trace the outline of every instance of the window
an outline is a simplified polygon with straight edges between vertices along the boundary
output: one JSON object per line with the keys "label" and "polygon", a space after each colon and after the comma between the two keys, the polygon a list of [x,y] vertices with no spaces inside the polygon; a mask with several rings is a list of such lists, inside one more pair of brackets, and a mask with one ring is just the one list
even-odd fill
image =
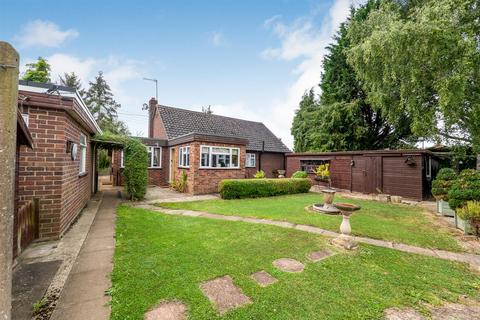
{"label": "window", "polygon": [[314,173],[314,172],[318,166],[326,164],[331,162],[328,160],[300,160],[300,163],[301,171],[304,171],[308,173]]}
{"label": "window", "polygon": [[161,148],[159,147],[153,147],[149,146],[148,148],[147,146],[148,158],[148,166],[151,168],[160,168],[161,166]]}
{"label": "window", "polygon": [[124,168],[124,152],[122,149],[120,152],[120,167],[123,168]]}
{"label": "window", "polygon": [[179,167],[189,168],[190,151],[190,147],[188,146],[186,147],[180,147],[179,150]]}
{"label": "window", "polygon": [[431,157],[426,157],[426,166],[425,173],[426,171],[426,176],[429,180],[431,177]]}
{"label": "window", "polygon": [[247,153],[246,156],[246,167],[256,167],[256,154],[252,153]]}
{"label": "window", "polygon": [[200,168],[239,168],[239,161],[240,149],[238,148],[217,147],[211,146],[202,146],[200,155],[201,159]]}
{"label": "window", "polygon": [[86,136],[82,134],[80,135],[79,152],[80,159],[79,168],[79,174],[83,174],[86,173],[86,153],[87,143]]}

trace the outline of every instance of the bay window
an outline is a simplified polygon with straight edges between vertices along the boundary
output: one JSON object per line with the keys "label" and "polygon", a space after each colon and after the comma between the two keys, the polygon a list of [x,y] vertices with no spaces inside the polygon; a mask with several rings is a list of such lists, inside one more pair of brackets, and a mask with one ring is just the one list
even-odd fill
{"label": "bay window", "polygon": [[247,153],[246,156],[246,167],[256,167],[256,154],[254,153]]}
{"label": "bay window", "polygon": [[184,147],[180,147],[179,150],[179,167],[188,168],[189,168],[190,152],[190,147],[188,146]]}
{"label": "bay window", "polygon": [[240,149],[238,148],[219,147],[213,146],[201,146],[201,151],[200,157],[201,161],[200,166],[202,168],[239,168]]}

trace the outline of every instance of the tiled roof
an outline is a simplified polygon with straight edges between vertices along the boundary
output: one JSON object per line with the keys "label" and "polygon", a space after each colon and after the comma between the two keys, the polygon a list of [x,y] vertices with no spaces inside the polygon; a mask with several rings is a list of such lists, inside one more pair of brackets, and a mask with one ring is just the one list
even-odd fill
{"label": "tiled roof", "polygon": [[167,136],[169,140],[192,133],[230,137],[248,139],[247,150],[258,151],[262,151],[262,146],[264,141],[264,151],[273,152],[291,152],[283,143],[280,139],[275,136],[263,123],[233,118],[178,108],[158,105],[158,109],[166,130]]}

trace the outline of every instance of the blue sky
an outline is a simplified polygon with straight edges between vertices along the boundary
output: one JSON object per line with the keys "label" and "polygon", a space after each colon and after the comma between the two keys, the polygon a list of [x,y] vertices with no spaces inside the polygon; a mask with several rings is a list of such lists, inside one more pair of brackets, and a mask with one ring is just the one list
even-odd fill
{"label": "blue sky", "polygon": [[159,103],[196,110],[211,104],[213,113],[263,122],[291,148],[293,140],[289,132],[293,115],[303,92],[319,82],[323,55],[333,33],[346,16],[353,0],[307,1],[125,1],[36,1],[3,1],[0,16],[0,40],[11,42],[19,52],[22,66],[39,56],[46,57],[52,65],[52,76],[55,81],[60,73],[73,71],[80,75],[85,87],[99,70],[103,71],[118,102],[122,104],[119,114],[120,119],[126,122],[132,133],[145,135],[147,131],[147,113],[141,110],[142,104],[155,94],[153,83],[143,81],[143,77],[157,78],[159,82]]}

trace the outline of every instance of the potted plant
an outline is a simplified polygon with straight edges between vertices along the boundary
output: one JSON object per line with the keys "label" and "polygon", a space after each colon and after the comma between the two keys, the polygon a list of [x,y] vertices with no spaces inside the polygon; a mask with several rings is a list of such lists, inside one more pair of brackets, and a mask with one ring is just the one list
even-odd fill
{"label": "potted plant", "polygon": [[448,192],[453,182],[457,176],[456,172],[450,168],[443,168],[439,170],[435,180],[432,183],[432,193],[435,198],[437,202],[437,212],[445,216],[455,216],[455,211],[451,209],[448,203]]}
{"label": "potted plant", "polygon": [[319,165],[314,171],[315,175],[315,180],[321,182],[326,183],[329,187],[331,186],[330,173],[330,169],[329,171],[330,164],[326,163],[326,164]]}
{"label": "potted plant", "polygon": [[[466,206],[469,201],[480,201],[480,172],[473,169],[465,169],[459,174],[457,179],[454,180],[448,191],[448,202],[450,207],[456,210],[455,219],[457,228],[461,229],[466,233],[471,232],[470,228],[472,219],[469,212],[464,213],[460,209]],[[463,219],[468,216],[470,220]],[[473,219],[474,223],[477,223],[475,219]]]}
{"label": "potted plant", "polygon": [[480,234],[479,230],[480,230],[480,201],[467,201],[463,207],[457,208],[456,213],[457,213],[456,217],[464,221],[462,221],[459,223],[463,223],[463,229],[465,233],[474,233],[478,236]]}

